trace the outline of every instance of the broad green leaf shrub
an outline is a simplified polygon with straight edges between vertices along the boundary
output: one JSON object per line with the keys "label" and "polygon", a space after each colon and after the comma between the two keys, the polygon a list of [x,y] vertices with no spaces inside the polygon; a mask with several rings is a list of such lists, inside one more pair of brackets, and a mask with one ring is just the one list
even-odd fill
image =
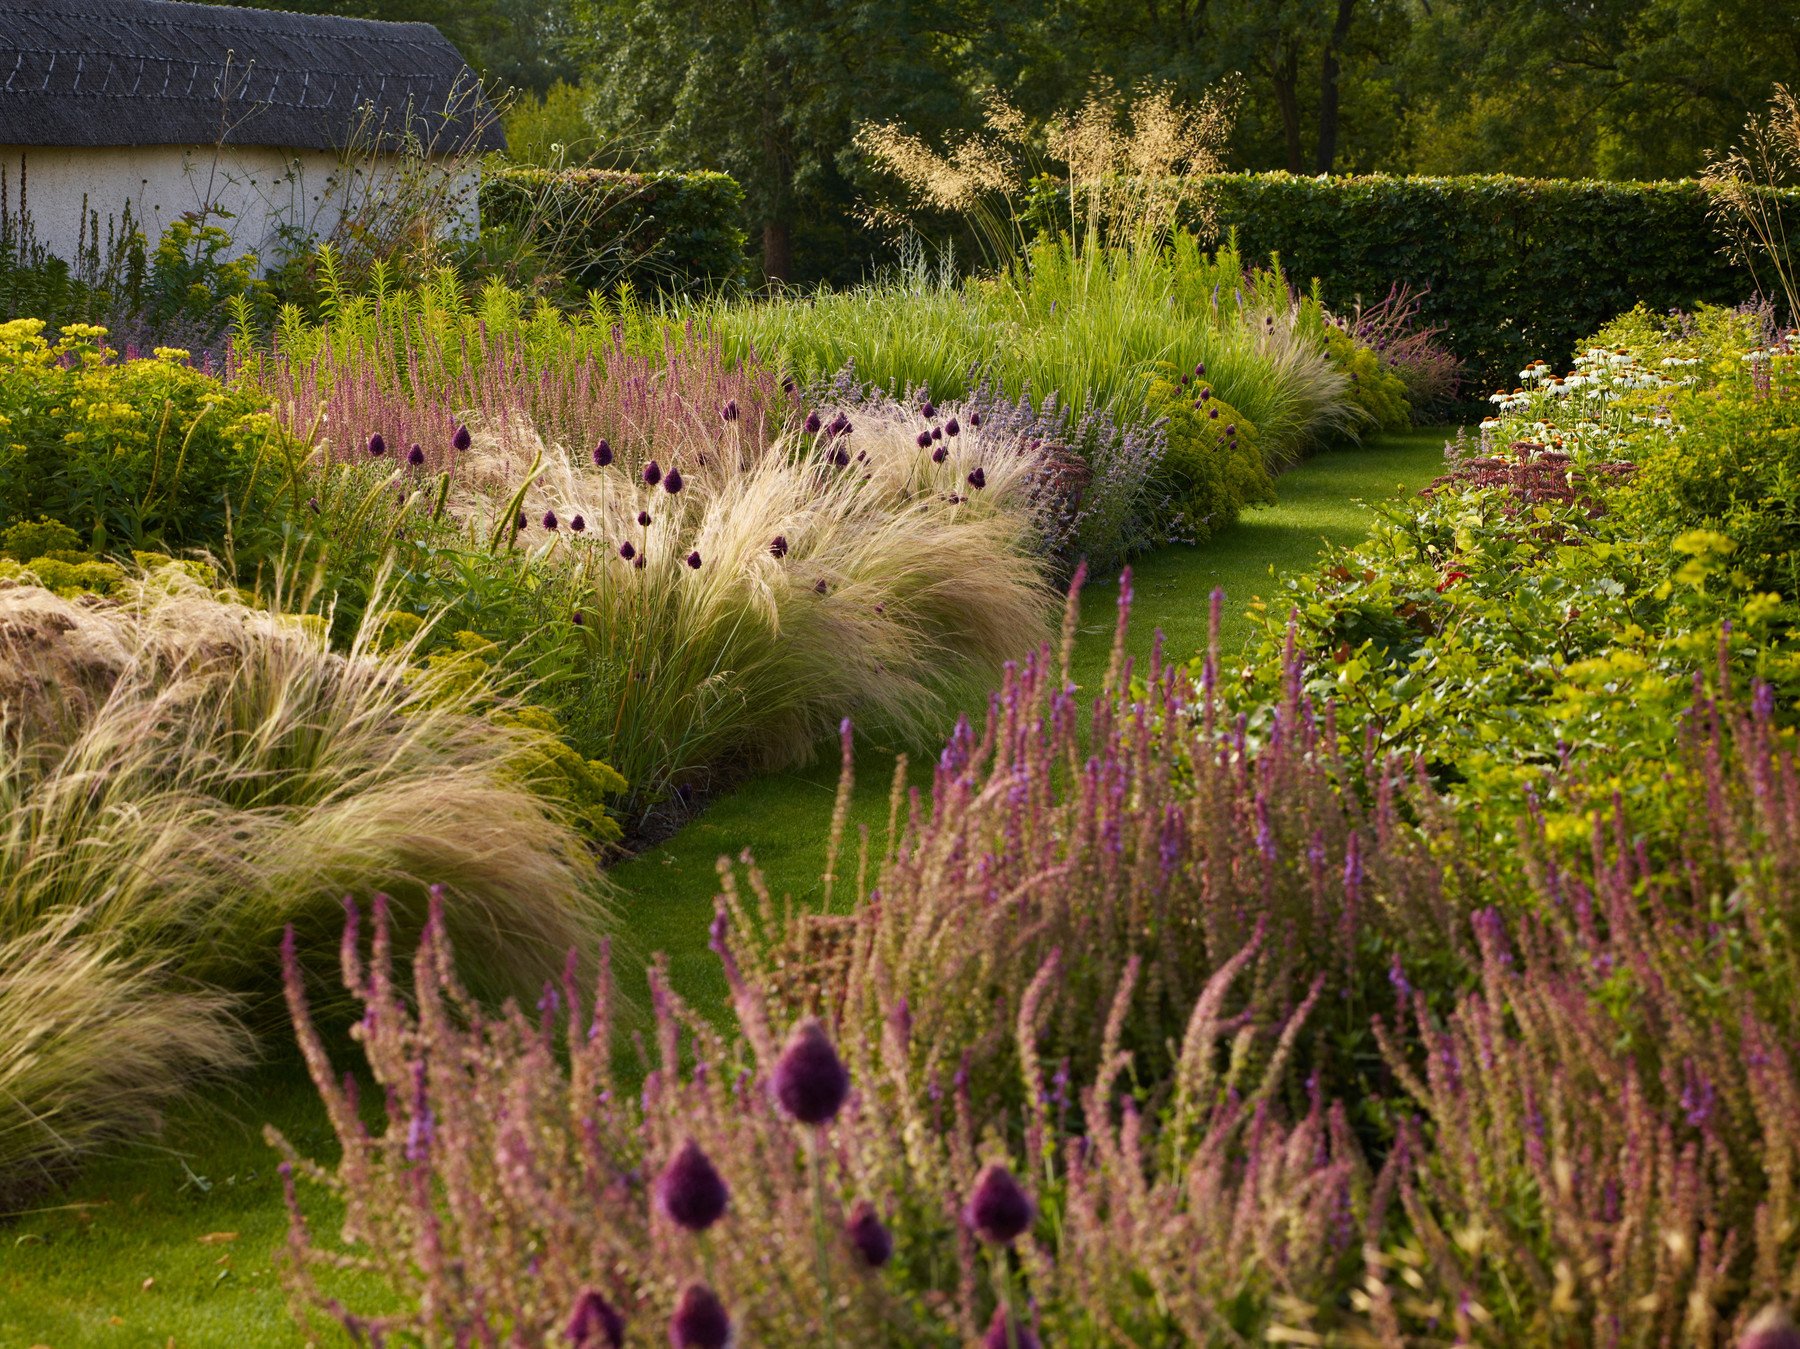
{"label": "broad green leaf shrub", "polygon": [[596,169],[554,169],[517,166],[490,170],[483,175],[478,201],[484,230],[498,226],[515,232],[565,267],[579,288],[612,291],[623,283],[640,292],[708,292],[747,278],[742,187],[728,175],[714,172],[658,172],[642,174]]}
{"label": "broad green leaf shrub", "polygon": [[41,320],[27,319],[0,324],[0,529],[47,520],[62,525],[91,550],[218,548],[237,521],[252,513],[287,473],[294,446],[256,392],[232,387],[188,365],[186,351],[160,348],[155,358],[119,360],[105,345],[106,330],[88,325],[67,326],[54,344],[45,339]]}

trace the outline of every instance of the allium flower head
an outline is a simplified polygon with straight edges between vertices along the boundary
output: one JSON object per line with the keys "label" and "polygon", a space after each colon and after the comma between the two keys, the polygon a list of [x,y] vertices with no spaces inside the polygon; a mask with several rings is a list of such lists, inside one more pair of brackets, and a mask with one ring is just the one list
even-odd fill
{"label": "allium flower head", "polygon": [[804,422],[804,428],[808,434],[817,434],[821,429],[822,423],[817,411],[808,412]]}
{"label": "allium flower head", "polygon": [[316,514],[321,514],[321,505],[316,495],[309,498],[307,504],[309,510]]}
{"label": "allium flower head", "polygon": [[850,456],[847,448],[839,447],[832,456],[832,462],[838,467],[846,467],[850,462]]}
{"label": "allium flower head", "polygon": [[928,419],[934,417],[936,412],[935,406],[928,398],[921,406],[921,415]]}
{"label": "allium flower head", "polygon": [[970,412],[969,422],[972,429],[979,429],[982,424],[982,417],[980,411]]}
{"label": "allium flower head", "polygon": [[970,486],[978,490],[985,487],[986,481],[984,469],[979,465],[969,473],[967,480]]}
{"label": "allium flower head", "polygon": [[382,457],[386,452],[386,446],[384,437],[378,431],[370,435],[367,441],[366,447],[368,455],[372,457]]}
{"label": "allium flower head", "polygon": [[680,493],[684,485],[684,481],[677,467],[672,466],[665,477],[663,483],[664,489],[671,495]]}
{"label": "allium flower head", "polygon": [[652,515],[646,510],[640,510],[637,517],[637,521],[641,527],[649,527],[652,522]]}
{"label": "allium flower head", "polygon": [[942,426],[934,426],[930,431],[931,438],[935,441],[942,441],[944,433]]}
{"label": "allium flower head", "polygon": [[931,457],[934,463],[942,463],[946,461],[949,452],[947,447],[941,444],[934,449]]}
{"label": "allium flower head", "polygon": [[1204,377],[1206,373],[1205,362],[1199,362],[1194,368],[1194,375]]}
{"label": "allium flower head", "polygon": [[1746,1327],[1737,1344],[1737,1349],[1800,1349],[1800,1331],[1784,1306],[1779,1303],[1771,1303],[1760,1311]]}
{"label": "allium flower head", "polygon": [[704,1284],[690,1283],[683,1289],[670,1324],[670,1340],[675,1349],[727,1349],[731,1338],[731,1323],[727,1311],[715,1293]]}
{"label": "allium flower head", "polygon": [[625,1320],[598,1290],[588,1287],[577,1296],[564,1330],[564,1336],[574,1349],[624,1349]]}
{"label": "allium flower head", "polygon": [[929,448],[932,443],[932,438],[928,430],[923,430],[916,436],[916,441],[920,448]]}
{"label": "allium flower head", "polygon": [[785,535],[778,535],[770,542],[769,549],[771,555],[778,559],[786,556],[789,550],[789,545]]}
{"label": "allium flower head", "polygon": [[642,478],[646,485],[654,487],[662,480],[662,470],[656,461],[652,459],[647,463],[642,471]]}
{"label": "allium flower head", "polygon": [[1224,428],[1224,434],[1229,437],[1235,437],[1236,431],[1235,425],[1231,424],[1227,424]]}
{"label": "allium flower head", "polygon": [[459,423],[451,441],[453,447],[457,452],[466,451],[471,445],[471,436],[466,425]]}
{"label": "allium flower head", "polygon": [[596,466],[603,467],[609,466],[613,461],[613,451],[608,441],[603,437],[597,444],[593,452],[592,457]]}
{"label": "allium flower head", "polygon": [[686,565],[691,569],[698,570],[702,565],[702,559],[700,553],[696,550],[692,550],[685,558]]}
{"label": "allium flower head", "polygon": [[953,437],[960,434],[961,428],[960,424],[957,418],[953,416],[948,419],[944,425],[944,433],[948,436]]}
{"label": "allium flower head", "polygon": [[707,1156],[692,1139],[687,1139],[665,1168],[656,1184],[658,1199],[665,1213],[677,1224],[691,1231],[704,1231],[723,1215],[729,1198],[729,1189]]}
{"label": "allium flower head", "polygon": [[802,1124],[821,1125],[833,1120],[841,1108],[850,1088],[850,1075],[820,1023],[810,1018],[795,1027],[776,1064],[773,1074],[774,1089],[778,1102],[789,1115]]}
{"label": "allium flower head", "polygon": [[528,519],[526,513],[521,510],[518,514],[516,524],[516,529],[522,531],[528,528]]}
{"label": "allium flower head", "polygon": [[735,399],[728,399],[721,409],[721,416],[724,421],[733,422],[739,420],[740,414],[739,406]]}
{"label": "allium flower head", "polygon": [[1007,1245],[1030,1228],[1035,1215],[1033,1202],[1007,1168],[997,1163],[991,1163],[980,1172],[969,1198],[966,1216],[970,1225],[980,1237],[993,1244]]}
{"label": "allium flower head", "polygon": [[1040,1349],[1040,1342],[1030,1327],[1016,1320],[1012,1320],[1010,1337],[1006,1311],[1004,1307],[996,1307],[993,1317],[981,1341],[981,1349]]}
{"label": "allium flower head", "polygon": [[881,1220],[872,1203],[864,1198],[854,1205],[846,1222],[845,1230],[848,1241],[864,1263],[871,1268],[882,1268],[891,1257],[893,1248],[892,1234]]}
{"label": "allium flower head", "polygon": [[572,612],[572,622],[577,626],[582,626],[584,623],[584,617],[581,610],[577,609]]}
{"label": "allium flower head", "polygon": [[1217,408],[1210,408],[1208,411],[1209,418],[1213,419],[1217,419],[1219,415]]}
{"label": "allium flower head", "polygon": [[633,560],[633,565],[635,569],[641,570],[645,568],[647,560],[646,556],[640,555]]}
{"label": "allium flower head", "polygon": [[415,442],[411,446],[407,457],[409,465],[416,468],[425,464],[425,454],[420,444]]}
{"label": "allium flower head", "polygon": [[620,544],[618,551],[620,556],[627,561],[631,560],[636,554],[636,550],[629,539]]}
{"label": "allium flower head", "polygon": [[584,532],[586,527],[584,518],[581,514],[577,514],[572,517],[569,526],[571,530],[578,533]]}
{"label": "allium flower head", "polygon": [[547,510],[542,518],[542,524],[544,529],[553,531],[558,528],[558,520],[553,510]]}

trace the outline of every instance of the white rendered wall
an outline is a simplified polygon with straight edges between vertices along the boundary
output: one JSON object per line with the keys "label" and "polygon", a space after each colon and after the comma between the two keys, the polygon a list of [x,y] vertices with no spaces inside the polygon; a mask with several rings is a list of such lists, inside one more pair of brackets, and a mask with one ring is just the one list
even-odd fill
{"label": "white rendered wall", "polygon": [[126,203],[152,247],[169,223],[186,215],[227,230],[233,237],[229,258],[253,251],[267,268],[298,246],[329,240],[341,228],[365,218],[391,223],[391,213],[382,207],[398,198],[434,203],[447,236],[467,237],[477,229],[477,171],[469,161],[429,161],[394,155],[341,156],[335,152],[246,146],[26,147],[0,145],[0,171],[8,213],[17,218],[23,200],[37,241],[55,255],[72,259],[80,242],[84,210],[98,214],[101,245]]}

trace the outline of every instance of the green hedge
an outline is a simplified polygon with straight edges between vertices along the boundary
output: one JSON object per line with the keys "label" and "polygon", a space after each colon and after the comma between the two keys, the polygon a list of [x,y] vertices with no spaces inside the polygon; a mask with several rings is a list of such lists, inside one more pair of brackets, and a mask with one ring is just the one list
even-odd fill
{"label": "green hedge", "polygon": [[746,266],[742,187],[730,176],[713,172],[639,174],[595,169],[557,170],[511,166],[484,174],[479,199],[483,226],[514,228],[564,262],[581,288],[610,290],[625,280],[638,290],[688,291],[709,289],[744,278]]}
{"label": "green hedge", "polygon": [[[1537,356],[1560,366],[1584,337],[1639,301],[1659,311],[1703,301],[1732,305],[1750,296],[1752,280],[1723,256],[1723,237],[1708,218],[1708,193],[1696,182],[1629,183],[1488,176],[1448,178],[1373,176],[1320,178],[1268,173],[1218,176],[1218,227],[1234,230],[1247,260],[1277,253],[1295,279],[1318,277],[1326,303],[1337,309],[1381,299],[1396,280],[1430,288],[1420,308],[1428,321],[1446,328],[1446,341],[1467,364],[1475,393],[1517,384],[1517,371]],[[1055,191],[1040,183],[1031,207],[1039,224],[1054,220]],[[1800,218],[1800,192],[1791,194],[1790,218]]]}

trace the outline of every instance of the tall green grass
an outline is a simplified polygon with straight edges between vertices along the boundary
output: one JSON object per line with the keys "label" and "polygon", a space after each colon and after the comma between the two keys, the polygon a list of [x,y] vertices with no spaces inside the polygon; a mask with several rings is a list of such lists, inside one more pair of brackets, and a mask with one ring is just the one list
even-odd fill
{"label": "tall green grass", "polygon": [[374,653],[368,629],[337,655],[315,625],[219,601],[193,581],[168,572],[123,605],[78,604],[29,585],[0,589],[0,1191],[17,1195],[101,1141],[147,1128],[157,1107],[202,1075],[242,1063],[257,1025],[272,1009],[272,955],[284,925],[296,923],[315,951],[332,946],[345,894],[387,891],[401,916],[421,917],[429,883],[445,883],[450,918],[481,951],[482,980],[488,991],[530,993],[571,947],[592,949],[605,924],[596,875],[574,828],[526,782],[533,742],[452,703],[471,689],[464,671],[422,670]]}

